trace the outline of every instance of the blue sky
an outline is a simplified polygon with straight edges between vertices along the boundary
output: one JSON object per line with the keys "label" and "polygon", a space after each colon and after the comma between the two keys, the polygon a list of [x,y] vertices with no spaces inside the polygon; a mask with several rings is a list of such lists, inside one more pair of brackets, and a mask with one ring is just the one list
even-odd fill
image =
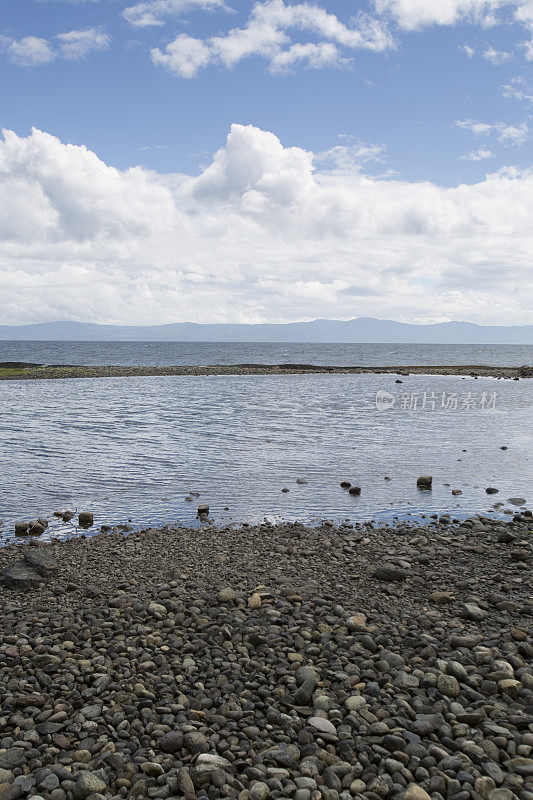
{"label": "blue sky", "polygon": [[[74,316],[69,300],[84,283],[95,287],[86,316],[95,321],[127,321],[132,302],[143,320],[252,321],[372,314],[426,322],[458,317],[490,322],[530,321],[514,290],[531,276],[530,199],[533,93],[533,0],[319,0],[309,3],[292,0],[129,0],[0,0],[0,126],[16,135],[0,147],[0,184],[20,192],[20,208],[12,202],[3,235],[3,288],[13,300],[2,311],[4,323]],[[174,251],[164,250],[163,233],[142,209],[133,223],[121,204],[108,206],[108,220],[100,229],[92,223],[103,205],[96,182],[104,177],[117,195],[115,167],[128,197],[129,167],[142,166],[143,192],[167,193]],[[311,230],[325,230],[315,253],[289,247],[307,234],[294,206],[311,219],[325,201],[303,208],[313,190],[328,192],[332,219],[315,218]],[[75,215],[58,193],[73,190],[71,160],[85,159],[81,187],[89,196]],[[221,262],[217,272],[197,254],[196,236],[204,243],[208,229]],[[17,299],[21,285],[46,297],[39,316],[31,302],[21,309]],[[252,218],[265,253],[272,247],[273,261],[259,265],[253,251]],[[370,186],[377,210],[365,224],[361,204]],[[140,239],[130,252],[121,239],[130,222]],[[46,282],[68,289],[64,307]],[[400,217],[401,194],[414,209],[407,220]],[[426,219],[425,194],[435,196],[434,216]],[[431,277],[423,272],[428,259],[440,265]],[[339,231],[339,207],[352,209]],[[506,273],[507,288],[503,294],[495,276]],[[485,207],[498,194],[506,208]],[[284,300],[296,274],[300,289]],[[198,311],[199,285],[209,301]],[[514,202],[516,219],[501,227]],[[352,286],[366,286],[358,302]],[[36,242],[27,231],[43,228]],[[24,206],[29,192],[36,209]],[[482,225],[495,234],[491,245]],[[191,230],[199,218],[207,228]],[[234,175],[247,163],[246,176]],[[425,300],[414,311],[414,297]]]}
{"label": "blue sky", "polygon": [[[25,136],[33,126],[94,150],[107,162],[122,168],[137,164],[165,172],[192,171],[221,145],[233,121],[274,131],[286,145],[297,145],[319,153],[342,143],[338,136],[350,136],[386,147],[386,167],[411,180],[430,179],[447,185],[481,178],[487,170],[510,163],[525,167],[531,163],[532,140],[499,142],[497,131],[477,136],[456,126],[457,119],[531,127],[532,101],[506,96],[505,85],[533,95],[532,64],[524,59],[527,28],[512,21],[512,4],[498,12],[504,23],[487,27],[468,18],[455,25],[432,25],[416,31],[401,30],[387,19],[394,45],[378,53],[341,48],[343,57],[352,60],[348,65],[316,69],[300,66],[272,75],[267,58],[253,55],[228,68],[213,63],[192,78],[176,76],[151,61],[151,50],[164,47],[181,33],[200,39],[245,27],[254,3],[237,0],[231,2],[232,14],[222,8],[185,10],[159,17],[163,24],[140,26],[129,23],[123,13],[133,4],[110,0],[71,2],[59,0],[0,0],[1,33],[17,41],[29,36],[43,38],[57,48],[56,35],[75,30],[95,30],[109,37],[109,43],[75,59],[60,58],[39,66],[17,66],[17,59],[5,52],[1,65],[3,92],[0,124]],[[329,0],[320,5],[348,26],[358,10],[373,13],[373,3]],[[494,156],[476,162],[461,159],[466,153],[489,149]],[[292,42],[320,41],[320,37],[296,30],[290,32]],[[491,49],[505,55],[486,59]],[[464,52],[465,45],[476,51],[469,56]]]}

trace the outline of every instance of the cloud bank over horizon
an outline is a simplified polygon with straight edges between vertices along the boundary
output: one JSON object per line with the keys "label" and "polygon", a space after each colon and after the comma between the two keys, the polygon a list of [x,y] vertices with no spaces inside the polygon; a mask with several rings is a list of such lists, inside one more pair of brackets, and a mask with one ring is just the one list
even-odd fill
{"label": "cloud bank over horizon", "polygon": [[226,141],[199,175],[163,174],[136,167],[121,171],[108,165],[86,147],[69,144],[35,128],[27,138],[6,130],[0,145],[0,242],[2,305],[0,323],[16,324],[72,318],[93,322],[144,324],[180,321],[213,322],[277,322],[328,317],[377,316],[411,322],[434,322],[462,318],[483,324],[529,324],[533,298],[530,278],[533,247],[533,171],[507,167],[488,174],[483,181],[447,188],[428,181],[418,182],[364,174],[369,159],[382,160],[382,149],[356,140],[316,154],[299,147],[285,147],[273,133],[248,125],[233,124]]}

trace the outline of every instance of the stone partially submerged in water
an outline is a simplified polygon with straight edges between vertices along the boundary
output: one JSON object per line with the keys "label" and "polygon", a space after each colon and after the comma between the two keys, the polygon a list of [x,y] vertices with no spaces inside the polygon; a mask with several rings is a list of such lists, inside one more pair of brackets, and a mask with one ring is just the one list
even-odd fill
{"label": "stone partially submerged in water", "polygon": [[39,518],[37,521],[21,522],[15,523],[15,536],[40,536],[48,526],[47,520],[43,518]]}
{"label": "stone partially submerged in water", "polygon": [[15,528],[15,535],[19,536],[26,535],[29,529],[30,522],[20,521],[15,523],[14,530]]}
{"label": "stone partially submerged in water", "polygon": [[417,486],[422,489],[431,489],[432,487],[432,476],[420,476],[417,480]]}

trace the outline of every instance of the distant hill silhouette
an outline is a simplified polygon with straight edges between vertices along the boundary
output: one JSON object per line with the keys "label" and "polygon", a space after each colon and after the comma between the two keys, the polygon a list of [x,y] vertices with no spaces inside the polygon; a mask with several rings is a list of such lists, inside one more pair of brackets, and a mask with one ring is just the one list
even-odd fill
{"label": "distant hill silhouette", "polygon": [[450,322],[426,325],[409,324],[366,317],[346,321],[319,319],[313,321],[281,324],[212,324],[178,323],[150,326],[131,326],[105,325],[68,321],[60,321],[17,326],[0,325],[0,340],[93,341],[180,341],[231,342],[356,343],[526,344],[533,344],[533,325],[519,326],[482,326],[467,322]]}

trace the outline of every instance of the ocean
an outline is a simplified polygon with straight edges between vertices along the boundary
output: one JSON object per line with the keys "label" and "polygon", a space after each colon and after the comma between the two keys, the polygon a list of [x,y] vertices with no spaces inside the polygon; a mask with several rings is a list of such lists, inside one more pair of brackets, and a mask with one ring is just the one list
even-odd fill
{"label": "ocean", "polygon": [[533,363],[533,345],[356,344],[233,343],[185,342],[80,342],[0,341],[0,361],[20,361],[49,364],[136,366],[199,365],[249,363],[275,364],[288,363],[301,363],[333,366],[354,365],[386,366],[391,365],[467,365],[516,366]]}

